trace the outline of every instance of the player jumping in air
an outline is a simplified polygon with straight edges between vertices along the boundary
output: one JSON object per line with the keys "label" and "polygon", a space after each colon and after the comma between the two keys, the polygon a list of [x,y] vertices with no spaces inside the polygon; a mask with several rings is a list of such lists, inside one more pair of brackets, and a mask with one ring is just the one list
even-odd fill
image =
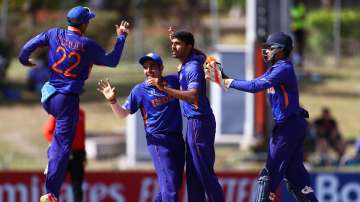
{"label": "player jumping in air", "polygon": [[[133,88],[126,102],[121,106],[117,103],[115,91],[115,88],[110,85],[109,81],[100,81],[98,91],[102,92],[111,105],[112,110],[119,118],[126,118],[129,114],[133,114],[140,109],[143,117],[148,149],[152,158],[158,179],[160,190],[159,194],[155,197],[155,202],[178,202],[178,193],[182,183],[182,179],[185,161],[185,145],[182,134],[182,120],[179,100],[172,97],[167,93],[160,90],[144,81]],[[139,62],[143,67],[146,80],[153,78],[160,78],[165,81],[167,86],[175,89],[179,89],[178,77],[174,75],[162,77],[163,63],[159,55],[155,53],[149,53],[141,58]]]}
{"label": "player jumping in air", "polygon": [[50,79],[42,88],[42,105],[47,112],[55,117],[56,121],[56,126],[53,138],[50,146],[48,150],[48,170],[45,183],[46,190],[46,194],[40,198],[40,202],[49,202],[58,201],[59,191],[64,179],[66,173],[69,155],[74,136],[79,113],[79,94],[82,92],[85,81],[88,77],[93,64],[112,67],[116,67],[120,60],[126,37],[129,31],[129,23],[123,20],[120,25],[116,25],[117,40],[114,48],[110,53],[106,53],[95,41],[84,36],[86,30],[90,19],[95,18],[95,13],[91,12],[87,7],[78,6],[71,9],[67,14],[68,25],[67,29],[59,28],[53,28],[39,34],[27,42],[22,49],[19,55],[19,59],[22,64],[26,66],[33,66],[32,60],[29,58],[32,52],[37,48],[47,46],[49,47],[49,68],[51,68]]}
{"label": "player jumping in air", "polygon": [[[303,164],[303,144],[306,132],[308,126],[305,118],[308,118],[308,112],[299,106],[299,95],[297,79],[295,74],[293,65],[288,59],[293,47],[293,43],[291,37],[281,32],[277,32],[268,37],[263,50],[264,61],[271,66],[262,76],[250,81],[231,79],[225,76],[221,84],[227,88],[232,88],[246,92],[255,93],[263,90],[267,90],[268,98],[272,109],[272,113],[275,123],[269,142],[269,149],[265,168],[262,170],[258,179],[258,190],[256,198],[256,202],[268,202],[274,200],[276,191],[279,184],[284,178],[288,189],[299,202],[318,202],[310,185],[310,176]],[[207,80],[215,81],[210,73],[216,71],[215,66],[209,63],[206,67],[205,72]]]}
{"label": "player jumping in air", "polygon": [[194,48],[194,37],[190,32],[184,31],[173,32],[170,28],[172,56],[180,60],[181,64],[178,72],[180,85],[180,90],[167,85],[162,79],[157,78],[149,79],[149,83],[171,96],[182,100],[183,112],[184,116],[188,119],[187,123],[186,144],[186,171],[188,199],[189,202],[206,202],[205,191],[209,202],[224,202],[224,197],[223,192],[213,168],[215,160],[215,154],[214,145],[216,122],[206,94],[206,82],[204,74],[203,67],[206,57],[204,54]]}

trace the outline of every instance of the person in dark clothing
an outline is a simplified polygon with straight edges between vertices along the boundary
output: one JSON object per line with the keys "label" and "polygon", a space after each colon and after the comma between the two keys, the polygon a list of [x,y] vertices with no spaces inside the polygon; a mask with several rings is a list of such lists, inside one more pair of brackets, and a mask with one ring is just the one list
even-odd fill
{"label": "person in dark clothing", "polygon": [[324,107],[322,111],[322,115],[313,122],[313,125],[315,129],[316,138],[317,140],[317,144],[321,152],[320,157],[321,155],[321,161],[325,160],[328,153],[328,147],[330,146],[337,153],[338,157],[338,161],[339,163],[341,159],[345,152],[346,146],[346,145],[338,128],[336,120],[335,120],[331,114],[330,109],[326,107]]}

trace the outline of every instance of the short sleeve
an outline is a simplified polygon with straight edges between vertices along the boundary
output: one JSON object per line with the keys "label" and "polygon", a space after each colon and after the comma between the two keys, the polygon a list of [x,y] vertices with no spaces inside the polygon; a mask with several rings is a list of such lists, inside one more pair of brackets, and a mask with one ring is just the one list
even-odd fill
{"label": "short sleeve", "polygon": [[172,86],[170,87],[176,89],[180,89],[180,86],[179,79],[178,75],[172,74],[167,76],[166,76],[165,80],[167,81],[168,85]]}
{"label": "short sleeve", "polygon": [[131,92],[128,97],[124,104],[123,103],[122,107],[130,112],[130,114],[134,114],[140,108],[141,104],[141,95],[139,90],[140,90],[139,86],[136,86]]}
{"label": "short sleeve", "polygon": [[191,63],[187,69],[188,86],[188,90],[193,89],[199,89],[200,87],[200,81],[205,78],[204,73],[201,68],[198,67],[197,63]]}

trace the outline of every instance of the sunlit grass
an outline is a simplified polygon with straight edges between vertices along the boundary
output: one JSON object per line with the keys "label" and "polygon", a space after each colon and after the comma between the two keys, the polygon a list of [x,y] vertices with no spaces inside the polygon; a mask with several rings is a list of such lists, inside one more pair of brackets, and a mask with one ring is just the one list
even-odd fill
{"label": "sunlit grass", "polygon": [[301,84],[308,86],[301,93],[301,102],[311,113],[311,117],[312,119],[320,115],[322,107],[326,106],[330,108],[334,117],[338,120],[338,125],[345,138],[350,139],[356,138],[360,133],[360,128],[356,118],[360,111],[359,102],[360,104],[360,69],[354,65],[354,61],[360,62],[360,60],[355,58],[351,60],[343,60],[343,67],[339,68],[333,67],[321,67],[311,66],[307,67],[307,71],[314,73],[318,73],[321,77],[321,82],[319,83]]}

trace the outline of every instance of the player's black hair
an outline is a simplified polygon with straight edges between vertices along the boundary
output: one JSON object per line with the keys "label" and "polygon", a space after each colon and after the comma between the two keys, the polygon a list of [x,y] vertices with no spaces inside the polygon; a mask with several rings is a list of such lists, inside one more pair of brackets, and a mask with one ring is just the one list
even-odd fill
{"label": "player's black hair", "polygon": [[292,47],[290,48],[285,48],[284,51],[284,55],[286,58],[289,57],[292,51]]}
{"label": "player's black hair", "polygon": [[173,34],[173,38],[175,38],[179,39],[179,40],[191,45],[194,47],[194,43],[195,43],[193,34],[189,32],[185,31],[178,31]]}

